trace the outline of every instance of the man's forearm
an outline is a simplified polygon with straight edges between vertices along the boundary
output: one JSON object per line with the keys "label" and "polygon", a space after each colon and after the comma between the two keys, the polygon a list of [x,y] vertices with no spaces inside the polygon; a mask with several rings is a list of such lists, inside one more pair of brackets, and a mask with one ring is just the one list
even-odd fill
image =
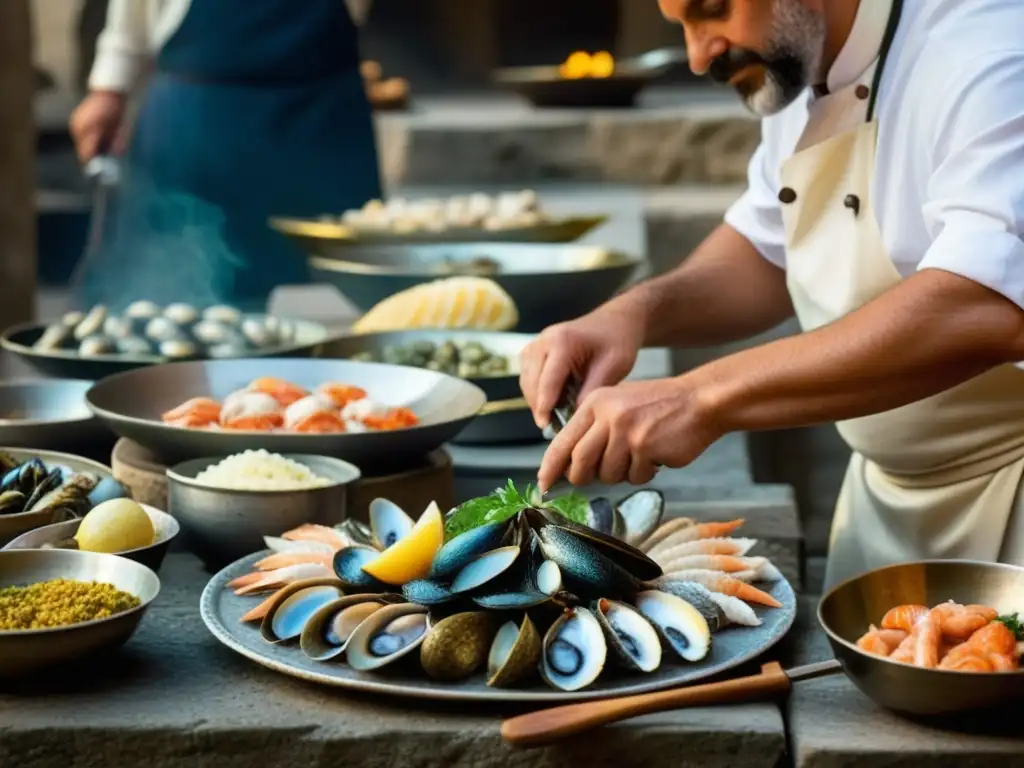
{"label": "man's forearm", "polygon": [[645,346],[701,347],[743,339],[774,327],[792,315],[793,311],[785,283],[785,273],[764,259],[744,237],[725,224],[718,228],[678,267],[671,272],[640,284],[607,304],[599,311],[613,313],[631,321],[643,322]]}
{"label": "man's forearm", "polygon": [[968,279],[941,270],[926,270],[908,279],[860,309],[823,328],[744,351],[711,363],[682,376],[704,399],[706,406],[723,431],[744,431],[795,427],[816,423],[837,421],[886,411],[944,391],[1000,364],[1024,359],[1024,312],[1005,298]]}

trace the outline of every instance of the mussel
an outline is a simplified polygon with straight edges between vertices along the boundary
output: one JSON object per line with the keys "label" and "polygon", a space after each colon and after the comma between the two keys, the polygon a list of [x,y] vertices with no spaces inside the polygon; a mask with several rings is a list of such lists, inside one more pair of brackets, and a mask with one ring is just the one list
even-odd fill
{"label": "mussel", "polygon": [[590,542],[577,536],[567,529],[550,525],[541,528],[539,532],[544,554],[558,565],[567,589],[577,594],[629,599],[639,590],[639,581],[635,576],[590,546]]}
{"label": "mussel", "polygon": [[92,505],[89,496],[100,482],[99,477],[91,473],[81,472],[68,476],[50,490],[38,497],[27,506],[26,511],[36,512],[46,510],[56,513],[65,512],[74,517],[82,517],[91,509]]}
{"label": "mussel", "polygon": [[521,623],[517,626],[515,622],[508,622],[500,628],[493,641],[488,657],[487,669],[488,675],[487,686],[506,688],[520,684],[536,674],[542,653],[542,640],[534,624],[528,615],[524,615]]}
{"label": "mussel", "polygon": [[594,610],[597,619],[605,633],[605,637],[617,660],[626,668],[641,672],[652,672],[660,666],[662,655],[661,643],[658,634],[649,622],[633,608],[627,604],[602,598],[596,602]]}
{"label": "mussel", "polygon": [[665,644],[684,660],[694,662],[699,661],[706,657],[710,649],[711,635],[708,623],[696,608],[680,597],[660,591],[650,590],[638,594],[635,601],[635,607],[654,627]]}
{"label": "mussel", "polygon": [[355,630],[374,613],[389,604],[381,596],[364,594],[340,597],[321,605],[309,618],[302,630],[300,637],[300,648],[310,659],[324,661],[340,657],[345,651],[348,643]]}
{"label": "mussel", "polygon": [[454,614],[436,623],[420,647],[420,662],[427,675],[436,680],[449,682],[465,679],[484,666],[498,628],[497,616],[493,613],[484,611],[475,611]]}
{"label": "mussel", "polygon": [[543,639],[541,666],[541,675],[551,686],[564,691],[577,691],[593,683],[604,669],[607,656],[607,646],[601,625],[590,611],[583,607],[566,610],[552,625]]}
{"label": "mussel", "polygon": [[346,654],[348,664],[356,671],[368,671],[382,668],[401,660],[423,643],[430,629],[429,615],[425,607],[409,603],[385,606],[375,612],[358,626],[349,638]]}
{"label": "mussel", "polygon": [[510,535],[511,527],[507,522],[482,525],[460,534],[445,544],[436,555],[429,575],[431,579],[441,579],[453,576],[472,560],[489,551],[501,546],[502,542]]}
{"label": "mussel", "polygon": [[457,600],[459,596],[453,593],[450,588],[442,583],[426,579],[407,582],[402,588],[402,596],[410,602],[426,606],[442,605]]}
{"label": "mussel", "polygon": [[274,598],[261,624],[261,635],[267,642],[280,643],[299,638],[310,619],[322,606],[335,600],[341,596],[341,585],[321,582],[312,583],[296,582],[281,590]]}
{"label": "mussel", "polygon": [[662,591],[676,596],[684,600],[694,607],[704,618],[707,622],[710,630],[713,633],[725,626],[727,622],[725,611],[712,597],[710,591],[703,586],[695,582],[683,581],[665,581],[660,587]]}
{"label": "mussel", "polygon": [[620,501],[616,507],[617,516],[622,522],[621,529],[615,535],[624,540],[632,546],[637,546],[647,538],[660,524],[664,513],[665,503],[664,496],[660,491],[653,489],[641,489],[631,494]]}
{"label": "mussel", "polygon": [[337,577],[347,589],[365,592],[381,593],[389,591],[391,587],[375,578],[363,570],[362,566],[376,559],[380,555],[379,551],[371,547],[361,546],[350,546],[337,551],[333,560],[333,568]]}
{"label": "mussel", "polygon": [[387,549],[408,534],[414,526],[413,520],[397,505],[387,499],[377,498],[371,501],[369,507],[369,521],[374,544],[379,550]]}

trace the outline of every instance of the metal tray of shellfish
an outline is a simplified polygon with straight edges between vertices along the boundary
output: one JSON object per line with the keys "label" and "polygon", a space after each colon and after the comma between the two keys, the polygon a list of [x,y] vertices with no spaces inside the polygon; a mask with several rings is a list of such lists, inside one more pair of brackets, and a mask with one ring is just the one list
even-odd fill
{"label": "metal tray of shellfish", "polygon": [[262,314],[245,314],[230,306],[213,306],[201,309],[182,303],[161,307],[149,301],[138,301],[129,305],[123,313],[115,313],[103,306],[96,306],[85,312],[72,311],[52,323],[29,323],[12,326],[0,334],[0,346],[47,376],[95,381],[113,374],[170,361],[198,359],[220,359],[269,356],[318,356],[329,337],[326,327],[317,323]]}
{"label": "metal tray of shellfish", "polygon": [[[504,522],[484,524],[453,537],[433,555],[428,576],[391,587],[377,580],[383,559],[425,528],[389,501],[378,499],[371,506],[369,527],[352,519],[335,528],[321,528],[317,545],[335,551],[330,574],[291,582],[259,572],[272,559],[295,560],[303,543],[283,533],[285,549],[255,553],[225,568],[211,579],[201,597],[201,616],[212,634],[227,647],[272,670],[315,683],[357,691],[434,700],[558,703],[637,694],[692,684],[756,659],[784,636],[794,622],[797,598],[781,574],[759,594],[762,603],[741,604],[746,619],[701,603],[701,587],[662,572],[653,547],[667,548],[670,538],[717,537],[743,523],[739,521],[708,526],[677,518],[661,524],[661,513],[642,538],[618,531],[614,522],[649,496],[661,495],[645,489],[613,505],[605,500],[591,500],[590,525],[580,525],[542,508],[527,508]],[[256,587],[269,583],[275,592],[255,607]],[[596,596],[623,589],[617,600]],[[423,516],[440,514],[432,504]],[[308,530],[299,539],[318,538]],[[402,568],[410,564],[403,549]],[[454,575],[449,584],[439,573]],[[487,592],[481,584],[499,587]]]}

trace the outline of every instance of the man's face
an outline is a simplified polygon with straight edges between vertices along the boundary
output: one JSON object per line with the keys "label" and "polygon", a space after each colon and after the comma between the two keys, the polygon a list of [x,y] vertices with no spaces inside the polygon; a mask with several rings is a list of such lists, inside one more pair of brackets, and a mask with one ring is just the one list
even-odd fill
{"label": "man's face", "polygon": [[666,18],[683,26],[691,69],[697,74],[709,74],[714,80],[733,85],[749,109],[762,116],[774,114],[787,106],[818,77],[825,42],[826,28],[821,6],[826,0],[659,0],[661,11]]}

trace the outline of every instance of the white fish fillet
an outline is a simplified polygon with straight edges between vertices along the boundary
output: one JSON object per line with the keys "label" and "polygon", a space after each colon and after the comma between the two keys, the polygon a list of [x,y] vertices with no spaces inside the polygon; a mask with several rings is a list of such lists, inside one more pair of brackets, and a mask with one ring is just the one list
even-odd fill
{"label": "white fish fillet", "polygon": [[727,619],[730,623],[743,626],[754,627],[760,626],[762,622],[754,611],[752,607],[739,598],[708,590],[708,597],[719,606],[725,614]]}
{"label": "white fish fillet", "polygon": [[264,536],[264,541],[267,547],[275,552],[282,553],[316,553],[330,554],[335,551],[330,545],[324,542],[303,540],[299,541],[293,541],[278,537]]}

